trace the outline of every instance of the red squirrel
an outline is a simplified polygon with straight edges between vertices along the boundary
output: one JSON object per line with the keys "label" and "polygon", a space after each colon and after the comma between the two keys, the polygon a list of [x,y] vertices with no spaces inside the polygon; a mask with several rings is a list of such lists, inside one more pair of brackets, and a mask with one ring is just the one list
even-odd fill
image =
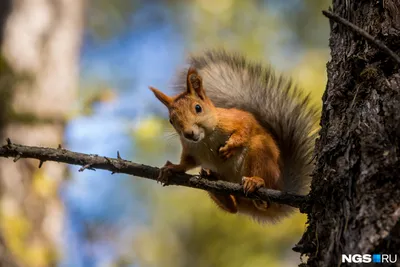
{"label": "red squirrel", "polygon": [[[168,177],[174,173],[183,172],[201,166],[203,175],[207,174],[209,179],[219,179],[231,182],[242,183],[245,193],[251,193],[262,187],[295,193],[304,193],[308,185],[310,176],[312,146],[314,137],[311,133],[315,123],[315,110],[309,107],[308,98],[303,96],[296,87],[292,87],[290,82],[274,75],[271,70],[259,64],[250,63],[242,56],[222,51],[209,51],[204,54],[190,59],[191,67],[179,76],[177,88],[181,91],[176,96],[168,96],[155,88],[150,87],[154,94],[169,110],[170,122],[180,136],[182,151],[180,163],[174,164],[168,161],[161,169],[158,179],[168,184]],[[289,206],[244,198],[226,194],[217,194],[209,192],[211,199],[222,209],[230,213],[241,213],[249,215],[259,221],[276,221],[294,209]]]}

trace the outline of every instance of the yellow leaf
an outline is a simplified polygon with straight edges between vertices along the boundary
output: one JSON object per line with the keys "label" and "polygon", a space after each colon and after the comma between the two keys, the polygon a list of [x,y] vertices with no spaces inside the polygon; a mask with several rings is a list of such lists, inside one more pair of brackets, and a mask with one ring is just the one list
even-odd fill
{"label": "yellow leaf", "polygon": [[47,175],[43,169],[38,169],[40,170],[35,171],[33,175],[33,179],[32,184],[33,190],[40,196],[44,198],[50,198],[54,196],[56,194],[57,190],[57,186],[56,181]]}
{"label": "yellow leaf", "polygon": [[150,117],[140,121],[134,131],[134,136],[140,140],[143,141],[149,140],[153,140],[158,137],[162,135],[163,131],[163,128],[161,123],[160,120],[154,117]]}

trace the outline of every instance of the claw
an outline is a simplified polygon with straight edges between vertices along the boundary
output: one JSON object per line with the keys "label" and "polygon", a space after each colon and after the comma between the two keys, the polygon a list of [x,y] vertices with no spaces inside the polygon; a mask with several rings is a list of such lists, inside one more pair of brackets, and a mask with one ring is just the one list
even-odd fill
{"label": "claw", "polygon": [[169,178],[172,174],[171,169],[167,166],[165,166],[160,169],[159,177],[158,175],[157,182],[158,182],[164,185],[168,185],[169,181]]}
{"label": "claw", "polygon": [[262,178],[258,177],[244,177],[243,176],[242,181],[244,192],[246,196],[250,193],[252,193],[262,187],[265,187],[265,182]]}
{"label": "claw", "polygon": [[164,166],[160,168],[159,174],[157,178],[157,182],[159,182],[164,185],[162,186],[167,186],[169,183],[169,179],[173,174],[178,173],[184,173],[184,172],[181,165],[177,165],[172,163],[169,161],[167,161]]}
{"label": "claw", "polygon": [[204,178],[208,178],[206,177],[211,176],[211,170],[202,168],[200,171],[200,176]]}
{"label": "claw", "polygon": [[214,172],[209,169],[206,169],[202,168],[200,172],[200,176],[203,178],[204,178],[208,180],[215,181],[220,179],[217,173]]}
{"label": "claw", "polygon": [[221,158],[222,158],[226,160],[233,156],[235,153],[235,149],[230,146],[227,144],[226,144],[220,148],[219,151]]}
{"label": "claw", "polygon": [[167,160],[164,166],[164,167],[174,165],[173,163],[172,163],[168,160]]}
{"label": "claw", "polygon": [[173,168],[174,164],[173,164],[169,161],[167,161],[163,167],[160,170],[159,174],[157,178],[157,183],[161,183],[164,186],[168,185],[169,181],[169,177],[172,176],[173,172]]}

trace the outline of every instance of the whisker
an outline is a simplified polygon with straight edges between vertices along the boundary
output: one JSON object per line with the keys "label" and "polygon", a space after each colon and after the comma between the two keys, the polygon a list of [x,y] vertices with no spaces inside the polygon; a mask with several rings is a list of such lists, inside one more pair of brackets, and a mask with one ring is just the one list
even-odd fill
{"label": "whisker", "polygon": [[164,135],[163,137],[169,140],[170,139],[177,137],[179,137],[179,134],[175,132],[172,132],[168,133],[164,134]]}
{"label": "whisker", "polygon": [[177,139],[173,136],[170,136],[163,139],[168,143],[168,145],[172,144],[169,142]]}

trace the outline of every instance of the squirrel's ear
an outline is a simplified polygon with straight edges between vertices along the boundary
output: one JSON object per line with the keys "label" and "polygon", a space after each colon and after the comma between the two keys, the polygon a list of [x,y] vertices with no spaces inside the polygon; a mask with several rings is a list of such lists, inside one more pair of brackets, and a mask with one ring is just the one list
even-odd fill
{"label": "squirrel's ear", "polygon": [[200,98],[204,100],[205,96],[205,92],[203,88],[202,78],[201,77],[198,73],[196,69],[194,67],[190,67],[187,74],[187,93],[190,94],[199,96]]}
{"label": "squirrel's ear", "polygon": [[150,86],[149,89],[153,92],[157,99],[161,101],[165,106],[169,108],[173,100],[174,99],[166,95],[157,89],[153,87]]}

